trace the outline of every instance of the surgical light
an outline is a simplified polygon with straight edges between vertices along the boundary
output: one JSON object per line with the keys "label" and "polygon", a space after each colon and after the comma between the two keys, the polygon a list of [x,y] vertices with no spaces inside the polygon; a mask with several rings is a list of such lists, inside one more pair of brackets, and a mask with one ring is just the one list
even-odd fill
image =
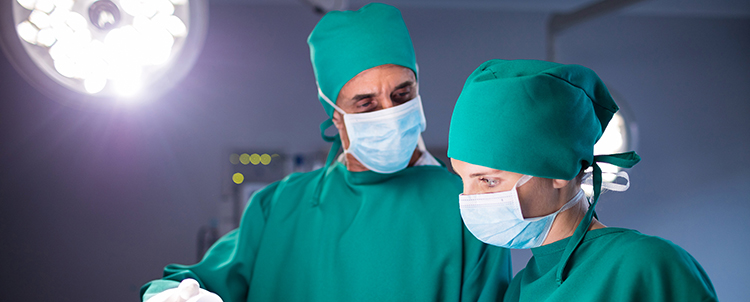
{"label": "surgical light", "polygon": [[[628,133],[628,129],[626,128],[625,121],[619,112],[613,116],[601,137],[594,147],[594,155],[609,154],[613,154],[627,152],[626,148],[628,144],[626,140]],[[603,173],[602,177],[603,181],[611,182],[616,179],[615,173],[619,172],[619,167],[606,163],[598,163]]]}
{"label": "surgical light", "polygon": [[[620,108],[618,112],[614,114],[607,127],[599,140],[594,146],[594,155],[614,154],[637,150],[638,127],[629,106],[614,90],[610,88],[610,92],[613,97]],[[602,182],[615,182],[619,176],[615,175],[622,169],[618,167],[607,163],[598,163],[602,171]],[[583,190],[589,195],[593,195],[593,188],[589,185],[582,185]],[[588,171],[593,170],[590,167]]]}
{"label": "surgical light", "polygon": [[205,37],[207,13],[207,4],[205,0],[0,0],[2,45],[11,62],[32,84],[53,98],[60,100],[89,100],[134,98],[147,99],[156,97],[178,81],[189,70],[196,58]]}

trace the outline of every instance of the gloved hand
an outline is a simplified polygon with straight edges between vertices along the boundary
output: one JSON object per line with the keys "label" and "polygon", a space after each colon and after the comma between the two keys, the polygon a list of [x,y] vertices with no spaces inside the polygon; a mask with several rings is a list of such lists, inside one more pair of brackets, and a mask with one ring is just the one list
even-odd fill
{"label": "gloved hand", "polygon": [[188,278],[181,281],[178,287],[166,290],[148,299],[146,302],[223,302],[223,300],[217,295],[201,288],[196,280]]}

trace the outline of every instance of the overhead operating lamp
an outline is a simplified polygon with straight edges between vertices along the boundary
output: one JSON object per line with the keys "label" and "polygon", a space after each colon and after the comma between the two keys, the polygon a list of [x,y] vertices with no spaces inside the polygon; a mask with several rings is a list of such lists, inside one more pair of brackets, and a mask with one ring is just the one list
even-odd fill
{"label": "overhead operating lamp", "polygon": [[92,102],[125,99],[138,100],[155,98],[170,88],[184,76],[195,61],[203,42],[207,25],[207,4],[205,0],[0,0],[2,46],[14,67],[36,87],[56,100]]}
{"label": "overhead operating lamp", "polygon": [[[618,112],[613,115],[600,139],[594,146],[594,155],[614,154],[632,151],[637,149],[638,135],[638,126],[627,102],[624,101],[614,90],[610,88],[610,93],[620,108]],[[624,175],[617,175],[622,169],[616,166],[606,163],[598,163],[603,172],[602,179],[605,183],[615,182],[618,178]],[[589,185],[581,185],[588,195],[593,194],[593,187]],[[590,167],[588,171],[593,170]]]}

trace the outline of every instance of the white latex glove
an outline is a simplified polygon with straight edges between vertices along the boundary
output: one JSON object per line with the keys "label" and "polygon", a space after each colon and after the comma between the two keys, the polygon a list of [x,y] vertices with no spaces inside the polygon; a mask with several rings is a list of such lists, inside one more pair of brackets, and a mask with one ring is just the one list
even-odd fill
{"label": "white latex glove", "polygon": [[223,302],[223,300],[217,295],[201,288],[196,280],[188,278],[181,281],[178,287],[166,290],[158,294],[153,296],[145,302]]}

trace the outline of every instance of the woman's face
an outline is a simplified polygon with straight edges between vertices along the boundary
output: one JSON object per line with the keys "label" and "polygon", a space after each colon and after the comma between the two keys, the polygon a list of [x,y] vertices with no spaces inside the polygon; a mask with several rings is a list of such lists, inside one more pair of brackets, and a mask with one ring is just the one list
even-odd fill
{"label": "woman's face", "polygon": [[[522,174],[494,169],[465,162],[455,159],[451,159],[452,166],[462,179],[464,187],[463,194],[467,195],[493,193],[512,190],[516,183],[523,175]],[[544,216],[552,213],[558,210],[562,205],[560,205],[554,180],[544,178],[534,177],[517,189],[521,208],[524,218],[530,218]]]}

